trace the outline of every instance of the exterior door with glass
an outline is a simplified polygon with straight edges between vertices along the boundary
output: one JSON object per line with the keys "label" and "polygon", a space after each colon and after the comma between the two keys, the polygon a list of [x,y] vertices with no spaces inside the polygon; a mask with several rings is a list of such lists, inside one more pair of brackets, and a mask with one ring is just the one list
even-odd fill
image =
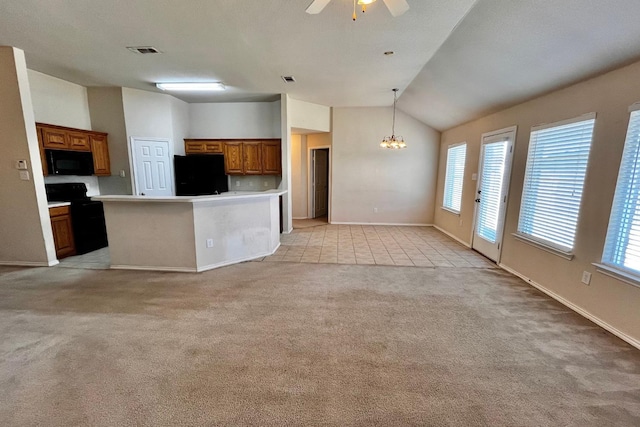
{"label": "exterior door with glass", "polygon": [[513,127],[483,134],[482,138],[476,200],[476,204],[472,248],[495,262],[499,262],[503,233],[509,182],[515,137],[517,128]]}

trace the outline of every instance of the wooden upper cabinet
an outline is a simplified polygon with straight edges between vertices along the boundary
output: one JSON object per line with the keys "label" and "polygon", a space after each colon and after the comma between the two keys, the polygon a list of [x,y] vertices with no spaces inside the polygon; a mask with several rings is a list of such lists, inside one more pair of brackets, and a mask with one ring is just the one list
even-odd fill
{"label": "wooden upper cabinet", "polygon": [[281,175],[281,144],[279,140],[277,141],[263,141],[261,145],[262,151],[262,173],[266,175]]}
{"label": "wooden upper cabinet", "polygon": [[89,142],[90,136],[85,132],[76,132],[71,131],[67,132],[68,138],[68,148],[72,150],[79,151],[91,151],[90,140]]}
{"label": "wooden upper cabinet", "polygon": [[98,176],[111,176],[110,165],[110,160],[108,147],[107,134],[89,134],[90,148],[93,154],[94,168],[94,174]]}
{"label": "wooden upper cabinet", "polygon": [[243,143],[244,165],[244,173],[250,175],[259,175],[263,173],[262,160],[261,143]]}
{"label": "wooden upper cabinet", "polygon": [[243,174],[244,170],[243,165],[244,165],[243,156],[243,142],[226,142],[224,145],[224,154],[225,170],[226,174]]}
{"label": "wooden upper cabinet", "polygon": [[205,153],[205,146],[204,142],[198,141],[191,141],[185,140],[185,153],[188,154],[200,154]]}
{"label": "wooden upper cabinet", "polygon": [[92,152],[94,163],[94,175],[101,176],[111,176],[110,159],[107,138],[107,134],[93,131],[78,129],[40,123],[36,123],[36,129],[39,143],[44,175],[48,175],[48,166],[46,160],[45,149],[52,150],[87,151]]}
{"label": "wooden upper cabinet", "polygon": [[48,166],[45,154],[43,143],[42,128],[38,126],[36,126],[37,135],[38,139],[40,155],[41,159],[42,167],[44,176],[48,176]]}
{"label": "wooden upper cabinet", "polygon": [[224,154],[224,142],[219,140],[213,140],[185,139],[185,154]]}
{"label": "wooden upper cabinet", "polygon": [[46,127],[42,127],[42,135],[43,147],[47,149],[69,149],[69,140],[67,137],[67,132],[61,129]]}
{"label": "wooden upper cabinet", "polygon": [[209,141],[205,142],[205,152],[208,154],[222,154],[224,153],[223,142],[221,141]]}

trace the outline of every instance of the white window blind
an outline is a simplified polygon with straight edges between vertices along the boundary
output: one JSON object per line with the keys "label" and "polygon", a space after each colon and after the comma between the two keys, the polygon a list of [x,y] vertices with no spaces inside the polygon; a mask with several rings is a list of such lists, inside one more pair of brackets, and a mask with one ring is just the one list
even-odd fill
{"label": "white window blind", "polygon": [[508,145],[508,140],[485,144],[480,187],[480,195],[481,202],[478,208],[477,233],[479,236],[492,243],[496,243],[500,208],[502,201],[502,189],[506,157]]}
{"label": "white window blind", "polygon": [[595,120],[595,113],[552,124],[532,128],[529,147],[518,228],[519,233],[533,240],[566,252],[570,251],[573,247],[587,165]]}
{"label": "white window blind", "polygon": [[443,207],[456,212],[460,212],[464,174],[465,161],[466,155],[466,143],[448,147],[445,182],[443,202]]}
{"label": "white window blind", "polygon": [[631,113],[622,159],[620,166],[603,255],[603,263],[626,270],[636,274],[640,274],[640,111],[636,110]]}

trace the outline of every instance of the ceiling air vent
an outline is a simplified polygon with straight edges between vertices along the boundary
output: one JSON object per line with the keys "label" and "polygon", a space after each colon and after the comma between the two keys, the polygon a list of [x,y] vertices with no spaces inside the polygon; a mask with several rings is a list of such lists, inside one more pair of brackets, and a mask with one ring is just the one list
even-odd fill
{"label": "ceiling air vent", "polygon": [[130,47],[127,47],[127,49],[135,53],[142,54],[158,54],[162,53],[162,52],[155,48],[151,46],[134,46]]}
{"label": "ceiling air vent", "polygon": [[284,82],[287,83],[295,83],[295,78],[292,76],[281,76]]}

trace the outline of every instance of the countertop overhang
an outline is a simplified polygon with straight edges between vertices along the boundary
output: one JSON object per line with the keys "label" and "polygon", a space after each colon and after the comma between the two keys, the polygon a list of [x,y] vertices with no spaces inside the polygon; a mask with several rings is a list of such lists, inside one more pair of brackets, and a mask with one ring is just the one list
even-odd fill
{"label": "countertop overhang", "polygon": [[279,196],[288,192],[285,190],[269,190],[260,192],[229,192],[216,195],[192,196],[164,196],[160,197],[129,195],[107,195],[93,196],[92,200],[107,202],[133,202],[152,203],[156,202],[167,203],[197,203],[257,198]]}

